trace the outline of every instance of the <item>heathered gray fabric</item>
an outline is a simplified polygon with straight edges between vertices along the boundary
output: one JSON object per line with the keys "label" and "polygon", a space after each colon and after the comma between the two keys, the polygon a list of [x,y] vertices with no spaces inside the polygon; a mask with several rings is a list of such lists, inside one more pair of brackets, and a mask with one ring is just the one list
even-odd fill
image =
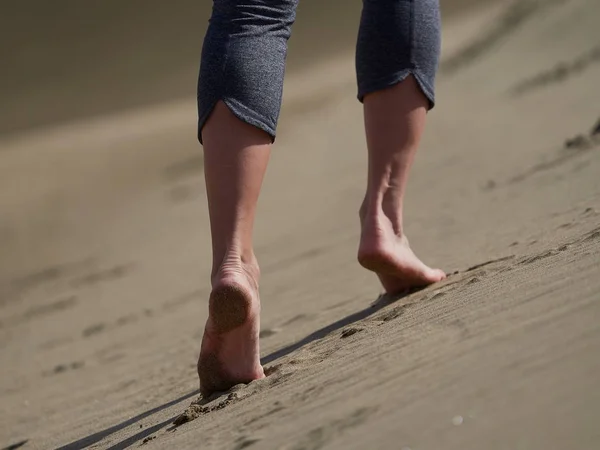
{"label": "heathered gray fabric", "polygon": [[[203,47],[198,86],[198,137],[202,143],[201,130],[217,102],[221,99],[238,118],[267,132],[274,141],[281,104],[287,44],[295,17],[298,0],[214,0],[212,14]],[[361,102],[366,94],[394,85],[413,74],[430,103],[431,108],[434,104],[434,83],[439,61],[441,25],[438,0],[364,0],[356,51],[356,68],[358,87],[358,98]]]}

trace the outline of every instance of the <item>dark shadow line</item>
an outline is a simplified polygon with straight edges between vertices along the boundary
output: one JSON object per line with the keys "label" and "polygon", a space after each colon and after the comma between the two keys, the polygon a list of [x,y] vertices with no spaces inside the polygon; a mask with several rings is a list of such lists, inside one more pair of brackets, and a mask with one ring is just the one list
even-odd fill
{"label": "dark shadow line", "polygon": [[[383,308],[405,297],[423,289],[419,288],[397,295],[381,295],[368,307],[341,319],[310,334],[304,338],[292,344],[271,353],[261,359],[261,364],[265,365],[284,357],[310,343],[323,338],[333,332],[346,326],[367,318]],[[176,399],[147,411],[126,421],[56,449],[57,450],[79,450],[91,445],[128,426],[132,425],[140,420],[192,397],[200,392],[196,390]],[[178,415],[168,420],[148,428],[112,446],[107,450],[118,450],[127,448],[136,442],[145,438],[164,427],[173,422]]]}
{"label": "dark shadow line", "polygon": [[28,441],[27,439],[18,442],[14,444],[9,445],[6,447],[4,447],[0,450],[15,450],[21,447],[27,443]]}
{"label": "dark shadow line", "polygon": [[419,288],[397,295],[392,295],[386,294],[382,295],[368,307],[364,309],[343,318],[314,332],[302,339],[281,349],[275,351],[260,359],[263,366],[283,357],[286,356],[310,343],[323,338],[331,333],[351,324],[362,320],[370,316],[385,307],[405,297],[423,289]]}
{"label": "dark shadow line", "polygon": [[195,390],[167,403],[144,412],[132,418],[113,426],[58,448],[55,450],[79,450],[98,442],[112,434],[162,410],[188,399],[198,394],[199,390]]}
{"label": "dark shadow line", "polygon": [[122,450],[127,448],[134,444],[138,441],[140,441],[170,424],[178,417],[178,415],[170,418],[160,423],[141,431],[134,435],[129,437],[118,443],[112,446],[107,448],[106,450]]}

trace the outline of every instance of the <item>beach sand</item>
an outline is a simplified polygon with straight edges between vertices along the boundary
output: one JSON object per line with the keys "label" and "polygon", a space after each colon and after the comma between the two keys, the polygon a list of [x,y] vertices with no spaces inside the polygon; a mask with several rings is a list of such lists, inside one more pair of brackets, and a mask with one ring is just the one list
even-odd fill
{"label": "beach sand", "polygon": [[[199,403],[196,361],[207,310],[211,256],[201,150],[196,140],[195,79],[202,31],[192,25],[206,20],[207,8],[169,16],[165,2],[154,2],[139,29],[124,19],[136,11],[133,0],[112,15],[110,7],[79,31],[68,14],[84,14],[65,0],[64,23],[45,20],[42,6],[36,21],[23,10],[5,23],[2,55],[12,52],[10,70],[3,71],[0,144],[0,448],[46,449],[123,448],[300,449],[596,449],[600,444],[600,144],[600,3],[595,0],[521,0],[502,2],[444,2],[443,59],[437,85],[437,105],[430,114],[425,135],[408,187],[405,222],[412,246],[423,260],[452,274],[446,281],[399,298],[381,296],[377,279],[355,263],[359,231],[357,211],[364,192],[366,156],[360,104],[355,99],[353,44],[360,3],[354,1],[340,20],[340,38],[313,55],[316,40],[330,32],[325,19],[314,33],[309,20],[320,8],[307,0],[292,39],[279,133],[263,189],[255,231],[256,252],[261,264],[262,355],[269,377]],[[26,34],[17,19],[29,26],[75,30],[55,42]],[[61,47],[71,49],[59,65],[35,63],[38,55],[58,55]],[[103,42],[93,24],[109,22],[116,24]],[[19,66],[41,71],[20,75]]]}

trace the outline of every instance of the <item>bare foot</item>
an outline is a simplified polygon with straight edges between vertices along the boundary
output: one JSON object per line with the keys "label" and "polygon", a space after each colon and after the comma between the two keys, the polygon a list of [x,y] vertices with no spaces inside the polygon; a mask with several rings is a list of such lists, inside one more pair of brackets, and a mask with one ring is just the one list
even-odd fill
{"label": "bare foot", "polygon": [[402,292],[410,288],[426,286],[447,278],[445,272],[439,269],[433,269],[424,264],[413,252],[405,235],[398,236],[392,230],[391,225],[376,223],[366,223],[363,219],[363,227],[358,254],[358,261],[363,267],[376,273],[387,293],[393,294]]}
{"label": "bare foot", "polygon": [[241,272],[217,276],[209,300],[209,317],[206,324],[198,364],[201,394],[206,397],[217,391],[225,391],[237,384],[264,378],[264,372],[260,363],[259,346],[259,336],[260,326],[259,322],[260,306],[257,286],[252,277]]}

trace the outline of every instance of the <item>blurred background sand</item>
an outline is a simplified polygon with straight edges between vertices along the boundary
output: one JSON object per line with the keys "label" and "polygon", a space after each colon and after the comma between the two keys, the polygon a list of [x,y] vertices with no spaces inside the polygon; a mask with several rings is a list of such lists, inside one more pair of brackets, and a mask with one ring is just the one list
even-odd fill
{"label": "blurred background sand", "polygon": [[[177,0],[172,2],[153,0],[104,1],[82,2],[75,0],[60,0],[52,3],[26,0],[5,2],[0,20],[0,57],[3,61],[0,114],[0,133],[4,133],[89,116],[108,113],[128,108],[194,96],[201,47],[212,3],[208,1]],[[360,13],[360,0],[333,0],[325,2],[317,0],[303,0],[299,7],[290,47],[288,65],[290,71],[315,64],[343,51],[353,49]],[[459,13],[474,5],[483,5],[487,1],[465,0],[443,1],[445,17]]]}
{"label": "blurred background sand", "polygon": [[0,367],[0,447],[22,444],[22,448],[126,448],[144,443],[157,448],[381,448],[594,449],[598,447],[600,320],[600,203],[599,112],[600,46],[600,4],[595,0],[442,1],[444,32],[437,107],[430,115],[426,135],[410,181],[406,215],[411,244],[426,261],[455,274],[446,282],[398,300],[379,299],[377,281],[354,263],[358,230],[356,212],[363,193],[366,163],[360,104],[355,100],[353,53],[361,2],[302,0],[292,37],[278,139],[261,198],[256,228],[256,250],[262,266],[262,353],[273,374],[184,416],[195,420],[173,429],[171,424],[196,396],[195,360],[206,315],[210,251],[201,148],[196,140],[195,90],[200,50],[210,10],[208,1],[23,1],[4,2],[0,19]]}

